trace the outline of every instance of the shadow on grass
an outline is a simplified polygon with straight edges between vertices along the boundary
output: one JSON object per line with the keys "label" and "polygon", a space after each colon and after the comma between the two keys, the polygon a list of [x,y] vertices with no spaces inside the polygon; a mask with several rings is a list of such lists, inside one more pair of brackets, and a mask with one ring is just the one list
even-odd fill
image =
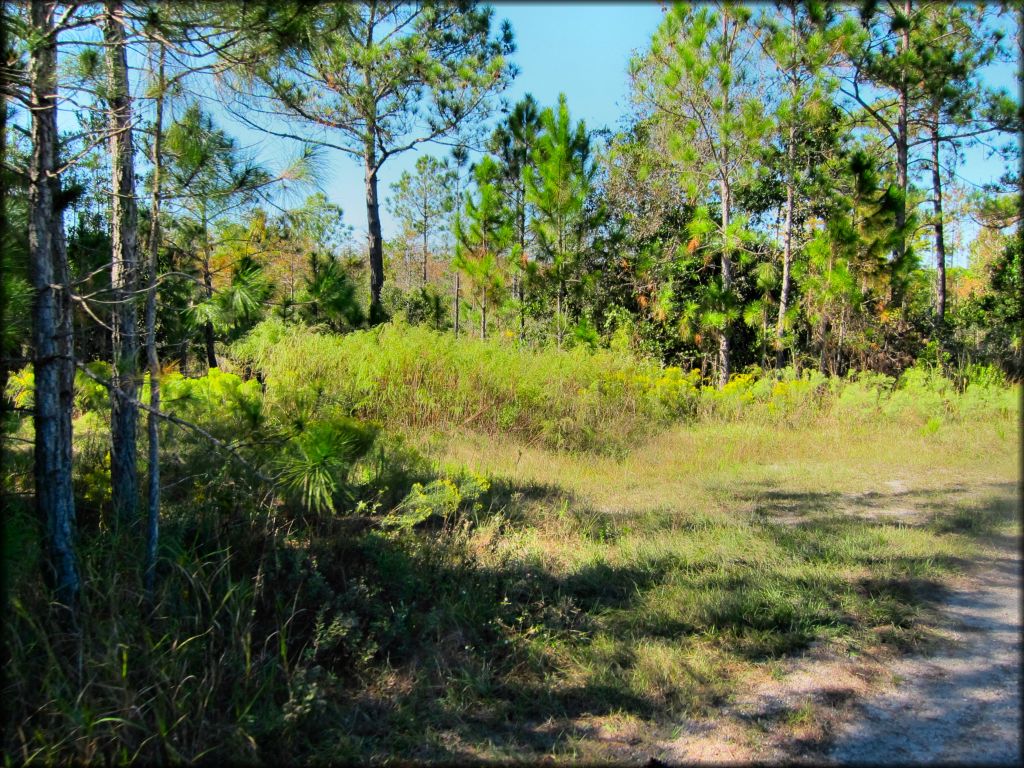
{"label": "shadow on grass", "polygon": [[[328,612],[347,617],[348,634],[335,645],[317,643],[311,661],[332,671],[349,694],[338,707],[337,727],[356,759],[390,756],[457,761],[488,756],[560,753],[588,734],[572,723],[573,719],[623,714],[656,721],[674,713],[696,714],[723,701],[730,683],[715,660],[756,661],[800,652],[818,637],[875,632],[874,639],[917,650],[934,638],[927,612],[945,597],[941,576],[967,562],[953,555],[911,556],[871,545],[873,533],[892,522],[861,517],[856,511],[902,504],[926,509],[925,536],[963,531],[964,491],[952,485],[947,493],[895,491],[891,494],[787,493],[777,488],[743,489],[739,496],[756,510],[751,535],[769,539],[786,567],[773,569],[711,555],[696,564],[667,555],[637,562],[611,556],[560,574],[533,560],[477,559],[465,541],[441,531],[421,531],[399,536],[368,530],[343,542],[332,536],[315,541],[310,552],[331,592]],[[575,508],[573,499],[555,486],[521,486],[505,481],[494,483],[485,499],[486,514],[500,512],[513,528],[530,523],[529,504],[570,510],[576,520],[607,527],[611,546],[623,518]],[[967,529],[978,534],[1012,521],[1014,484],[994,484],[983,489],[990,498],[972,514],[983,522]],[[802,517],[798,525],[772,523],[770,511],[781,507]],[[716,535],[712,525],[678,527],[678,535]],[[388,675],[404,680],[399,687],[380,686]],[[694,648],[710,656],[712,662],[694,663]]]}
{"label": "shadow on grass", "polygon": [[863,493],[843,493],[836,491],[790,491],[768,481],[747,484],[732,492],[733,497],[751,509],[755,518],[761,522],[791,525],[819,524],[823,518],[842,515],[885,523],[913,526],[926,526],[939,533],[962,533],[980,536],[992,535],[1007,524],[1021,519],[1019,486],[1011,482],[993,482],[969,486],[954,484],[923,490],[868,491]]}
{"label": "shadow on grass", "polygon": [[[265,762],[407,759],[473,761],[488,758],[572,757],[579,742],[597,737],[589,718],[628,716],[644,721],[648,730],[669,719],[699,715],[727,700],[733,685],[729,666],[798,653],[821,636],[862,636],[881,627],[900,648],[917,647],[929,634],[926,610],[942,597],[939,577],[962,564],[956,557],[900,555],[872,537],[889,522],[840,515],[840,505],[904,504],[911,493],[851,500],[836,494],[790,494],[773,487],[743,488],[739,497],[756,512],[740,522],[751,549],[770,553],[760,560],[736,542],[736,528],[730,521],[696,514],[670,521],[670,512],[624,516],[592,511],[557,487],[496,481],[464,518],[408,531],[385,531],[372,516],[312,521],[291,539],[268,543],[258,526],[175,531],[168,525],[167,540],[188,538],[189,551],[210,559],[231,547],[231,575],[239,584],[259,573],[265,585],[253,610],[253,647],[280,657],[286,684],[265,707],[281,711],[252,732]],[[548,513],[563,515],[561,547],[572,548],[586,538],[593,556],[568,569],[553,569],[543,558],[481,553],[470,529],[502,518],[498,540],[522,534]],[[963,529],[964,495],[915,495],[914,505],[926,505],[930,522],[920,535],[941,536]],[[650,532],[702,542],[687,560],[673,553],[629,556],[619,545],[629,525],[632,538]],[[991,498],[974,517],[983,521],[966,532],[980,534],[1013,519],[1015,485],[1006,484],[985,489]],[[799,525],[783,525],[756,511],[781,507],[801,517]],[[211,655],[221,653],[215,636],[196,635],[195,649],[208,642]],[[421,467],[407,482],[429,476]]]}

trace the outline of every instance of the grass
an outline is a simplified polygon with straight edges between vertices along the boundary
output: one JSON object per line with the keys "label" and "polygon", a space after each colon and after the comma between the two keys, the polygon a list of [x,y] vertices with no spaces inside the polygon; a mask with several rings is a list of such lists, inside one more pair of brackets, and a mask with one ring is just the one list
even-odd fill
{"label": "grass", "polygon": [[[922,372],[899,387],[878,377],[829,381],[805,375],[774,382],[739,376],[724,393],[687,388],[672,420],[658,392],[677,378],[640,361],[437,340],[422,329],[387,329],[324,339],[303,331],[246,353],[265,368],[267,391],[224,372],[197,382],[171,381],[167,391],[217,435],[276,446],[263,424],[316,424],[309,414],[376,419],[383,426],[375,444],[340,480],[353,497],[338,515],[310,510],[223,462],[211,473],[208,449],[177,434],[167,463],[161,589],[152,604],[141,593],[137,542],[128,531],[114,537],[88,510],[104,476],[103,418],[88,410],[76,422],[87,627],[70,653],[58,644],[37,577],[39,531],[27,510],[13,516],[4,553],[13,562],[12,674],[3,699],[17,703],[4,719],[4,753],[17,762],[239,759],[259,761],[631,759],[694,721],[709,722],[753,680],[778,677],[782,663],[820,640],[849,653],[920,648],[935,641],[933,608],[947,581],[992,554],[995,540],[1020,535],[1016,390],[994,387],[960,392]],[[791,713],[788,727],[811,731],[816,711],[808,705]]]}
{"label": "grass", "polygon": [[578,448],[607,453],[619,452],[649,426],[666,424],[689,408],[696,389],[678,368],[667,369],[624,352],[552,349],[529,351],[496,340],[460,339],[420,327],[390,323],[368,331],[334,336],[267,320],[233,348],[238,360],[266,372],[269,403],[304,401],[338,408],[360,418],[382,422],[394,428],[470,429],[484,434],[513,436],[559,448]]}
{"label": "grass", "polygon": [[[482,551],[480,564],[495,571],[534,574],[534,600],[559,618],[533,627],[544,639],[531,645],[544,689],[562,691],[564,696],[537,711],[532,705],[512,704],[516,720],[560,719],[567,735],[544,748],[556,753],[588,743],[591,757],[615,757],[576,729],[589,715],[603,722],[628,712],[656,734],[668,723],[709,715],[759,670],[772,674],[774,660],[799,652],[815,640],[828,639],[855,652],[885,644],[904,650],[922,647],[933,639],[931,607],[941,595],[942,584],[991,552],[986,542],[991,536],[1019,534],[1018,447],[997,422],[937,437],[882,424],[837,425],[828,422],[794,431],[742,424],[681,426],[661,434],[620,461],[489,442],[479,436],[422,439],[443,467],[467,467],[512,487],[544,490],[519,499],[518,525]],[[492,689],[483,701],[501,696]]]}

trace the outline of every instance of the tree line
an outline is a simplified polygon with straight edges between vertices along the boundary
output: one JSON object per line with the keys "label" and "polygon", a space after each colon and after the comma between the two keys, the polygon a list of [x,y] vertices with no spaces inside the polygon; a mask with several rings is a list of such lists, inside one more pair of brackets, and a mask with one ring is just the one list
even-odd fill
{"label": "tree line", "polygon": [[[71,482],[73,397],[76,372],[110,389],[110,482],[117,525],[145,527],[147,584],[152,587],[159,534],[160,470],[160,376],[170,368],[198,374],[223,363],[226,348],[268,315],[341,333],[397,317],[455,333],[556,348],[621,344],[669,364],[695,367],[720,387],[738,370],[812,366],[837,375],[853,369],[897,372],[926,355],[945,365],[993,361],[1019,377],[1021,366],[1019,195],[1019,102],[984,83],[984,68],[1020,54],[1017,7],[894,0],[843,6],[821,3],[678,5],[667,12],[649,44],[628,63],[632,101],[621,130],[593,130],[573,117],[566,95],[546,106],[528,96],[511,105],[500,98],[515,76],[513,31],[488,8],[469,3],[70,3],[3,3],[0,317],[4,331],[0,392],[12,368],[32,364],[35,502],[46,529],[50,580],[59,603],[74,608],[80,586],[74,551],[75,497]],[[365,246],[356,242],[339,206],[314,191],[326,152],[339,152],[362,167],[368,230]],[[276,168],[260,163],[222,124],[228,115],[294,152]],[[972,146],[985,146],[1007,164],[1004,178],[982,189],[967,189],[960,171]],[[423,150],[384,201],[402,229],[386,240],[381,225],[380,172],[393,157]],[[950,232],[974,231],[969,269],[949,270]],[[138,467],[141,416],[146,418],[146,479]],[[24,415],[3,396],[4,421]]]}

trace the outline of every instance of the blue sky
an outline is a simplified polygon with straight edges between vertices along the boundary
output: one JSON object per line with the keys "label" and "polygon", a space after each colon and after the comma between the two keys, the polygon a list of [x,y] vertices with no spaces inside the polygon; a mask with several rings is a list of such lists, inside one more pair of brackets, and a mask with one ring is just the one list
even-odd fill
{"label": "blue sky", "polygon": [[[566,92],[572,117],[585,119],[588,128],[617,128],[628,111],[628,63],[633,51],[646,47],[663,16],[662,3],[657,0],[622,3],[550,3],[544,2],[494,3],[496,23],[508,18],[516,36],[517,50],[513,57],[521,72],[505,95],[512,102],[530,92],[543,107],[555,103],[560,92]],[[361,165],[332,149],[326,153],[325,173],[321,186],[330,199],[341,206],[357,240],[365,238],[366,218]],[[233,122],[223,115],[224,126],[246,144],[259,146],[259,156],[273,167],[279,167],[285,158],[295,156],[295,146],[283,147],[279,141]],[[977,184],[997,177],[1004,171],[998,160],[986,160],[980,150],[971,152],[959,173]],[[390,184],[414,164],[419,153],[412,151],[388,160],[381,172],[381,201],[390,194]],[[986,74],[990,84],[1005,87],[1016,94],[1016,74],[1013,65],[993,66]],[[383,233],[386,238],[395,234],[398,228],[383,204],[381,210]],[[447,149],[427,146],[421,151],[443,155]]]}

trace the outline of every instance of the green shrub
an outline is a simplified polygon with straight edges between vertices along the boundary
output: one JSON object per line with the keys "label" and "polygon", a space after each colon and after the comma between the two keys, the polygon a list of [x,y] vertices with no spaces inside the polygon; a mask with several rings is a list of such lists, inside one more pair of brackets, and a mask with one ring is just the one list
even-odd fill
{"label": "green shrub", "polygon": [[487,434],[510,434],[525,442],[541,441],[550,447],[617,453],[645,440],[651,432],[678,419],[754,420],[771,423],[793,424],[826,417],[858,421],[885,419],[923,428],[933,417],[952,422],[973,418],[1013,418],[1018,410],[1016,388],[1008,388],[989,368],[966,371],[966,389],[942,375],[938,367],[924,365],[909,369],[898,380],[876,373],[852,373],[845,378],[829,377],[815,370],[786,368],[771,375],[756,369],[734,375],[722,389],[702,384],[697,370],[687,374],[623,352],[579,347],[569,351],[525,349],[503,341],[460,338],[399,322],[341,336],[320,334],[304,328],[267,320],[232,349],[243,363],[262,369],[266,378],[268,404],[288,411],[322,408],[396,427],[449,431],[466,429]]}
{"label": "green shrub", "polygon": [[554,447],[612,451],[629,446],[651,430],[691,411],[696,393],[693,380],[676,370],[607,350],[529,351],[495,340],[457,339],[451,335],[396,322],[343,336],[320,334],[304,328],[267,320],[232,350],[239,359],[262,370],[266,378],[268,402],[291,409],[306,401],[327,405],[357,418],[413,428],[470,429],[492,434],[509,433],[526,440],[541,440]]}

